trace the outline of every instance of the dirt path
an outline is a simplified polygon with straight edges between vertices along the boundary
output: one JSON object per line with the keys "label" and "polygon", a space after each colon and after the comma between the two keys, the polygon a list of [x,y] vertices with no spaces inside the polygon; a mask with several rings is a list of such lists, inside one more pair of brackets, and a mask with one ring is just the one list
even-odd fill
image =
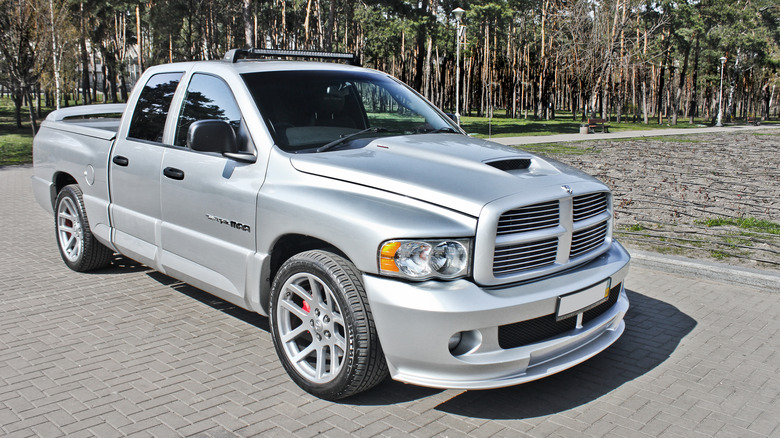
{"label": "dirt path", "polygon": [[646,250],[712,260],[762,269],[780,270],[780,135],[774,132],[739,132],[636,139],[604,140],[552,145],[522,146],[589,172],[613,188],[616,222],[616,235],[621,242]]}

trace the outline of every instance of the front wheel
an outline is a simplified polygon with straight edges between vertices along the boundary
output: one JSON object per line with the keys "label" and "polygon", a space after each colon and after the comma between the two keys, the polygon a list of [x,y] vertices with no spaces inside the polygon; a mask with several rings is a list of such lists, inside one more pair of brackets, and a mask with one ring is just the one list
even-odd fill
{"label": "front wheel", "polygon": [[55,217],[56,237],[61,256],[66,265],[75,271],[84,272],[104,267],[111,263],[113,252],[95,239],[90,229],[84,205],[82,192],[78,185],[68,185],[59,192],[55,202]]}
{"label": "front wheel", "polygon": [[271,296],[270,326],[276,351],[287,373],[303,389],[320,398],[334,400],[346,397],[371,388],[383,380],[387,374],[387,365],[376,332],[371,312],[359,272],[351,262],[330,252],[315,250],[296,255],[283,264],[273,282]]}

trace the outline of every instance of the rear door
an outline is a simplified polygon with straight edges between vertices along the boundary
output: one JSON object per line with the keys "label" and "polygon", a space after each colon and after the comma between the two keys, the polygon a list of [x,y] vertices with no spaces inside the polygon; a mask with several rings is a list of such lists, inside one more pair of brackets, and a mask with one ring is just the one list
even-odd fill
{"label": "rear door", "polygon": [[235,303],[241,303],[246,285],[247,267],[256,249],[256,200],[264,175],[261,164],[248,164],[225,157],[218,153],[194,151],[187,146],[187,133],[190,125],[197,120],[225,120],[233,127],[239,140],[239,151],[253,153],[255,148],[231,89],[223,79],[210,74],[196,73],[190,77],[181,106],[174,136],[174,145],[166,149],[162,158],[163,177],[161,183],[162,228],[161,232],[162,262],[165,272]]}
{"label": "rear door", "polygon": [[113,243],[122,253],[149,266],[157,268],[157,254],[159,239],[159,227],[162,216],[160,202],[161,163],[166,146],[163,142],[166,121],[174,94],[184,72],[166,72],[152,75],[141,90],[134,109],[127,136],[117,138],[111,157],[110,170],[111,219],[114,230]]}

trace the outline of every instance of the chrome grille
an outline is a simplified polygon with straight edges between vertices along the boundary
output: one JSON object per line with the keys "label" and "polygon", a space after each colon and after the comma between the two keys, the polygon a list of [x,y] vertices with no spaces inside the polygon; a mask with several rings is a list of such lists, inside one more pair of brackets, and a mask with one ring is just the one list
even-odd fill
{"label": "chrome grille", "polygon": [[574,197],[573,204],[573,218],[575,222],[581,221],[598,215],[606,211],[607,209],[607,194],[603,192],[598,192]]}
{"label": "chrome grille", "polygon": [[556,258],[558,242],[557,237],[545,240],[519,244],[498,248],[496,248],[493,264],[493,272],[495,276],[508,275],[527,270],[534,269],[553,264]]}
{"label": "chrome grille", "polygon": [[485,283],[500,284],[509,281],[518,281],[566,269],[570,263],[580,264],[604,252],[609,247],[611,228],[610,197],[609,192],[598,191],[520,207],[510,205],[505,209],[494,213],[496,230],[491,250],[492,256],[492,265],[485,266],[489,275]]}
{"label": "chrome grille", "polygon": [[554,227],[558,225],[560,210],[559,203],[557,200],[514,209],[506,212],[499,219],[497,230],[498,236],[530,231]]}
{"label": "chrome grille", "polygon": [[574,232],[572,236],[572,243],[570,251],[570,258],[575,258],[601,246],[605,241],[607,234],[607,222],[605,221],[595,226]]}

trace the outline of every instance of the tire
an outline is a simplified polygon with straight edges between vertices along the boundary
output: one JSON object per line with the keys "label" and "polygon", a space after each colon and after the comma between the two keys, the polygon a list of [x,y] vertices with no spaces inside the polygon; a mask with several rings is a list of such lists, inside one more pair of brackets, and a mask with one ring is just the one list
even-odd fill
{"label": "tire", "polygon": [[102,268],[110,264],[113,258],[113,252],[108,248],[96,240],[91,231],[84,206],[82,192],[78,185],[68,185],[59,192],[55,202],[55,232],[60,255],[67,266],[74,271],[84,272]]}
{"label": "tire", "polygon": [[315,396],[329,400],[341,399],[369,389],[383,380],[388,375],[387,365],[379,341],[366,295],[358,270],[351,262],[330,252],[316,250],[301,253],[289,259],[282,265],[273,282],[270,300],[270,326],[275,349],[286,371],[298,386]]}

